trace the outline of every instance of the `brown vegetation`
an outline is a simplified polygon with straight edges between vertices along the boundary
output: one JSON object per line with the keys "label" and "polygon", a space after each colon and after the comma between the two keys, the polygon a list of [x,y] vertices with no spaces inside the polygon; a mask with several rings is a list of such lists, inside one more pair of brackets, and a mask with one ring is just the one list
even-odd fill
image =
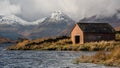
{"label": "brown vegetation", "polygon": [[[102,50],[109,51],[115,48],[115,47],[119,47],[120,41],[106,41],[94,42],[86,43],[82,45],[77,44],[79,45],[73,45],[69,37],[62,36],[64,37],[52,38],[45,38],[33,40],[30,40],[26,39],[20,42],[16,45],[8,47],[7,49],[10,50],[59,50],[60,52],[60,50],[64,51],[62,50],[67,51],[65,50],[72,51],[82,51],[80,50],[85,51],[98,51]],[[119,35],[116,36],[119,37]]]}
{"label": "brown vegetation", "polygon": [[0,43],[8,43],[13,42],[11,40],[6,38],[0,37]]}
{"label": "brown vegetation", "polygon": [[120,68],[120,47],[119,47],[117,48],[116,48],[109,53],[108,53],[101,51],[92,56],[81,56],[81,57],[76,59],[75,62],[78,63],[82,62],[83,63],[89,63],[102,64],[109,66],[119,66]]}
{"label": "brown vegetation", "polygon": [[119,42],[120,38],[120,34],[116,34],[116,37],[117,41],[114,41],[108,44],[108,42],[105,43],[105,41],[103,46],[107,46],[105,47],[109,46],[111,51],[110,52],[100,51],[95,54],[91,56],[86,56],[84,55],[79,58],[78,57],[75,61],[75,63],[81,63],[79,62],[85,63],[89,63],[102,64],[109,66],[116,66],[120,67],[120,40]]}

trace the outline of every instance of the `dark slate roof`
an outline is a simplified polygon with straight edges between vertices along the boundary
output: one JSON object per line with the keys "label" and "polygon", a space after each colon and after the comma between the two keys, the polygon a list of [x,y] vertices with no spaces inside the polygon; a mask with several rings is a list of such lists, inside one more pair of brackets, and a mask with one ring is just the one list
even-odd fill
{"label": "dark slate roof", "polygon": [[115,31],[113,27],[107,23],[77,23],[77,24],[81,29],[83,32],[87,32],[98,33],[115,33]]}

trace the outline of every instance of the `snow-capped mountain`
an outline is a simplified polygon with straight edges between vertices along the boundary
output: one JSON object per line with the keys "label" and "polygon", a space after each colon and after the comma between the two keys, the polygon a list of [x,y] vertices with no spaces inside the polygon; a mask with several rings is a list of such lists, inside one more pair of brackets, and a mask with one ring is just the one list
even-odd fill
{"label": "snow-capped mountain", "polygon": [[[30,35],[32,36],[30,37],[36,37],[34,36],[39,37],[46,37],[55,36],[59,35],[61,33],[61,36],[63,34],[65,35],[66,33],[65,34],[63,33],[60,32],[64,32],[62,31],[65,30],[65,29],[74,25],[75,21],[74,21],[68,16],[62,12],[60,11],[56,11],[54,12],[49,16],[45,18],[45,21],[44,19],[42,23],[41,23],[34,29],[33,30]],[[70,30],[73,28],[69,29]]]}
{"label": "snow-capped mountain", "polygon": [[29,23],[25,21],[14,15],[8,15],[6,16],[0,16],[0,24],[9,24],[7,25],[18,24],[25,25]]}
{"label": "snow-capped mountain", "polygon": [[[35,39],[35,38],[46,37],[56,36],[65,35],[69,35],[70,31],[71,31],[75,23],[75,21],[73,20],[68,16],[64,13],[60,11],[56,11],[52,13],[47,17],[43,18],[33,22],[29,22],[25,21],[18,17],[14,15],[4,16],[0,15],[0,36],[9,38],[13,38],[24,37]],[[118,16],[120,13],[119,11],[118,13],[113,16],[109,17],[98,17],[95,15],[96,16],[92,16],[88,18],[84,18],[79,21],[84,22],[96,22],[94,23],[100,22],[105,23],[103,22],[107,23],[105,22],[109,23],[115,27],[118,26],[120,26],[120,18]]]}
{"label": "snow-capped mountain", "polygon": [[15,39],[19,37],[23,37],[32,38],[36,39],[34,38],[45,37],[56,36],[60,34],[62,35],[64,33],[63,29],[64,30],[66,31],[66,27],[67,28],[74,24],[75,21],[74,21],[68,16],[62,12],[60,11],[56,11],[54,12],[49,16],[38,20],[33,22],[29,22],[25,21],[18,17],[14,15],[2,16],[1,14],[0,19],[0,36],[4,37],[13,38],[11,39],[15,38]]}
{"label": "snow-capped mountain", "polygon": [[[51,22],[52,21],[55,22],[55,21],[59,21],[71,19],[72,18],[70,18],[65,14],[61,11],[54,11],[49,18]],[[58,22],[56,22],[56,23],[57,23]]]}
{"label": "snow-capped mountain", "polygon": [[[16,25],[14,24],[18,25],[16,24],[22,25],[26,25],[24,26],[29,25],[38,25],[38,22],[34,21],[36,22],[28,22],[14,15],[0,15],[0,24],[13,25],[13,24]],[[41,22],[42,22],[42,21],[41,20]]]}
{"label": "snow-capped mountain", "polygon": [[65,23],[69,25],[70,24],[74,23],[76,21],[74,21],[68,16],[62,12],[60,11],[54,11],[51,15],[46,18],[45,19],[41,24],[43,25],[44,23],[44,25],[47,24],[45,25],[52,24],[65,24]]}
{"label": "snow-capped mountain", "polygon": [[34,26],[36,24],[34,24],[30,22],[25,21],[18,17],[14,15],[0,15],[0,36],[1,36],[13,39],[17,39],[18,37],[22,37],[25,31],[27,34],[27,31],[31,30]]}

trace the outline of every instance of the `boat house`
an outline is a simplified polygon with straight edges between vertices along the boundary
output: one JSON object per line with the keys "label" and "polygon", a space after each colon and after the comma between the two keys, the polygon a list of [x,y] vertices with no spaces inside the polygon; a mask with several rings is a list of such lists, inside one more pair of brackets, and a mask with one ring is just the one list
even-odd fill
{"label": "boat house", "polygon": [[107,23],[79,23],[75,24],[75,25],[72,31],[71,32],[71,37],[73,44],[83,44],[87,42],[91,42],[102,41],[102,40],[106,41],[115,40],[115,31],[113,27]]}

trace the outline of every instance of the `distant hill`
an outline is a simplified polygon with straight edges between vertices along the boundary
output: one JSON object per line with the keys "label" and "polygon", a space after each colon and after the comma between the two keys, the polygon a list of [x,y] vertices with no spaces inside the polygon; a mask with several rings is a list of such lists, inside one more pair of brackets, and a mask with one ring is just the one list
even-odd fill
{"label": "distant hill", "polygon": [[120,16],[120,11],[117,12],[117,13],[112,16],[108,17],[100,16],[95,15],[90,17],[86,17],[80,20],[80,22],[86,22],[99,23],[110,23],[113,27],[117,27],[120,26],[120,19],[119,14]]}
{"label": "distant hill", "polygon": [[9,43],[13,41],[7,38],[0,37],[0,43]]}

